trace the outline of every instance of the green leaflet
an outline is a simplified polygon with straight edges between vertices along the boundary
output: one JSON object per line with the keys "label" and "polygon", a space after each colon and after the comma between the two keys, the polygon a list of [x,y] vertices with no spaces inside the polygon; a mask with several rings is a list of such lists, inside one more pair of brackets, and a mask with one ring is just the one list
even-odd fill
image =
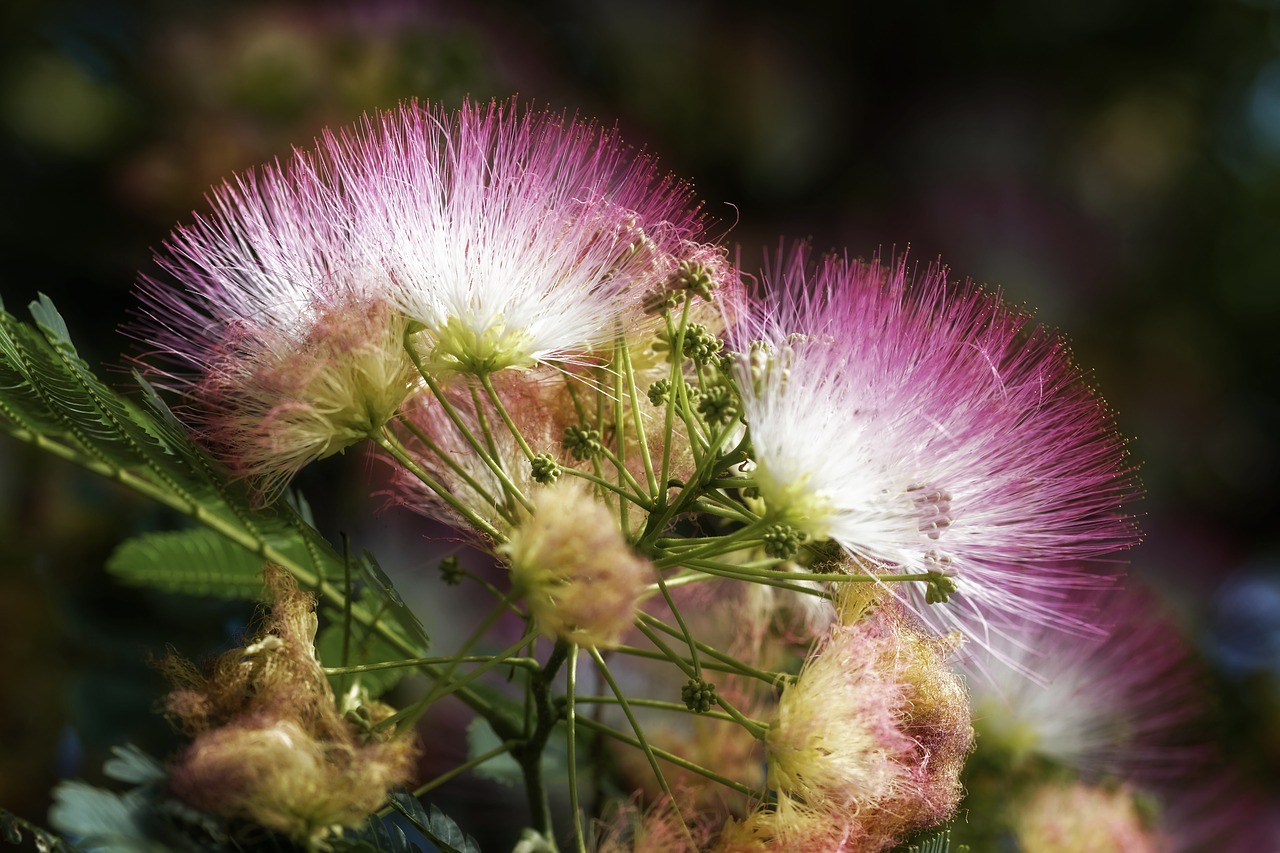
{"label": "green leaflet", "polygon": [[264,562],[262,558],[206,528],[195,528],[188,530],[147,534],[127,541],[118,547],[108,560],[105,568],[124,583],[182,593],[228,598],[257,599],[263,592],[262,571]]}
{"label": "green leaflet", "polygon": [[[141,402],[124,397],[101,381],[77,352],[63,320],[46,296],[30,305],[35,325],[20,321],[0,306],[0,431],[113,480],[189,518],[203,529],[145,536],[122,545],[111,560],[111,570],[127,582],[190,593],[257,597],[262,583],[255,577],[267,561],[280,565],[322,600],[345,612],[344,560],[304,517],[305,505],[299,500],[280,500],[266,507],[256,505],[246,490],[194,445],[152,388],[141,380]],[[355,561],[356,577],[368,592],[350,608],[351,623],[374,632],[403,658],[425,656],[428,636],[375,563],[368,558]]]}

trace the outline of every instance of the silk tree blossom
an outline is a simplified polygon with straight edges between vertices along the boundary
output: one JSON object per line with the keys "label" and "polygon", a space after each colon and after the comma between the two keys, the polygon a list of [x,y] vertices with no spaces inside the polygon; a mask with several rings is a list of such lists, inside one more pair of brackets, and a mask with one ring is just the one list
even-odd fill
{"label": "silk tree blossom", "polygon": [[1035,621],[1079,628],[1075,616],[1060,609],[1068,587],[1100,583],[1076,561],[1103,558],[1135,542],[1135,526],[1120,506],[1135,490],[1108,411],[1086,384],[1060,339],[973,285],[949,287],[943,269],[931,268],[917,278],[902,261],[888,265],[827,258],[813,265],[801,247],[766,277],[767,292],[754,314],[736,325],[732,342],[741,356],[737,369],[756,462],[754,477],[768,514],[819,539],[834,539],[853,559],[856,570],[875,575],[941,573],[957,587],[946,605],[926,607],[918,584],[911,585],[917,611],[941,631],[960,626],[985,643]]}
{"label": "silk tree blossom", "polygon": [[185,395],[179,411],[198,436],[239,474],[258,479],[264,492],[271,493],[307,462],[341,451],[381,427],[417,385],[417,373],[402,344],[407,321],[390,303],[391,277],[362,254],[340,197],[325,177],[319,156],[298,152],[287,165],[268,166],[224,184],[211,196],[212,212],[173,232],[156,258],[166,276],[142,279],[140,316],[130,331],[148,346],[151,375]]}
{"label": "silk tree blossom", "polygon": [[1014,661],[1015,668],[986,667],[981,655],[964,662],[970,673],[988,672],[988,678],[969,678],[982,750],[1003,752],[1015,764],[1030,758],[1047,759],[1090,780],[1116,775],[1156,791],[1177,789],[1177,779],[1201,778],[1210,756],[1204,739],[1205,687],[1198,678],[1188,646],[1151,596],[1134,588],[1101,593],[1076,592],[1076,598],[1095,613],[1096,622],[1110,632],[1105,636],[1056,636],[1043,625],[1016,644],[1008,640],[988,653]]}
{"label": "silk tree blossom", "polygon": [[923,637],[891,607],[869,611],[852,625],[836,625],[806,662],[798,678],[783,691],[766,738],[770,787],[811,806],[850,810],[858,816],[859,833],[879,837],[887,848],[894,839],[950,817],[960,797],[959,772],[973,739],[966,692],[946,663],[951,648],[945,641]]}
{"label": "silk tree blossom", "polygon": [[329,140],[335,167],[353,202],[356,228],[395,280],[397,304],[422,328],[415,343],[431,371],[481,375],[543,363],[573,363],[591,359],[592,352],[638,321],[643,297],[677,272],[681,260],[704,252],[695,240],[702,227],[686,187],[657,173],[652,162],[627,150],[613,132],[546,113],[522,112],[512,103],[465,106],[455,114],[408,104]]}
{"label": "silk tree blossom", "polygon": [[728,268],[704,263],[718,252],[697,241],[703,224],[686,186],[658,174],[651,161],[626,149],[614,133],[547,114],[521,111],[514,104],[466,105],[457,113],[410,104],[323,138],[317,149],[234,179],[212,193],[212,212],[173,232],[157,260],[165,275],[142,280],[143,307],[132,332],[149,346],[154,375],[186,395],[182,412],[192,427],[239,473],[260,479],[268,493],[310,460],[336,453],[379,429],[419,386],[418,372],[404,345],[409,337],[424,366],[437,376],[455,372],[484,375],[514,367],[599,360],[595,351],[641,320],[644,296],[696,268],[722,276]]}

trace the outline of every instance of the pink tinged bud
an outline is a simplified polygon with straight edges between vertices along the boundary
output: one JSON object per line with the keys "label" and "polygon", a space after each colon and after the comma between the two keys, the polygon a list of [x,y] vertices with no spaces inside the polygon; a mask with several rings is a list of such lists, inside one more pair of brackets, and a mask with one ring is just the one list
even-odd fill
{"label": "pink tinged bud", "polygon": [[513,584],[521,591],[534,620],[546,634],[587,646],[607,646],[616,642],[632,625],[639,601],[655,573],[651,565],[629,548],[608,508],[576,480],[564,479],[533,494],[533,512],[514,530],[503,550],[511,565]]}
{"label": "pink tinged bud", "polygon": [[1132,790],[1126,786],[1112,787],[1049,783],[1038,789],[1022,804],[1014,818],[1014,832],[1021,849],[1038,853],[1157,853],[1174,849],[1171,842],[1156,831],[1140,807]]}
{"label": "pink tinged bud", "polygon": [[771,292],[732,332],[732,346],[743,355],[737,370],[756,461],[755,478],[768,514],[817,538],[835,539],[866,573],[945,573],[956,586],[948,604],[927,605],[924,585],[894,586],[938,632],[958,627],[985,645],[988,636],[1018,635],[1028,623],[1079,627],[1081,615],[1059,607],[1062,588],[1100,582],[1081,561],[1103,559],[1136,541],[1134,520],[1120,507],[1136,490],[1109,412],[1087,385],[1060,338],[971,284],[952,288],[939,267],[914,276],[903,261],[890,265],[827,258],[812,264],[801,247],[765,277]]}
{"label": "pink tinged bud", "polygon": [[767,736],[770,787],[812,809],[849,813],[845,830],[859,842],[855,849],[884,850],[916,832],[945,821],[954,814],[962,793],[958,778],[973,741],[966,689],[947,664],[953,643],[923,635],[889,608],[869,612],[853,625],[834,627],[826,640],[807,661],[796,682],[783,690],[776,719]]}

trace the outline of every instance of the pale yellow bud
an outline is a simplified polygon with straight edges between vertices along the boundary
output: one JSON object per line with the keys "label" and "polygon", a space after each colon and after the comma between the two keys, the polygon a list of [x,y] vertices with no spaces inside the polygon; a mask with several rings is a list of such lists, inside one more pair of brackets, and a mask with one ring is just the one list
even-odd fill
{"label": "pale yellow bud", "polygon": [[566,478],[533,494],[533,512],[512,533],[503,551],[510,561],[514,583],[523,596],[534,620],[544,633],[586,646],[605,646],[615,643],[634,621],[637,605],[654,573],[652,566],[629,548],[609,510],[578,481]]}

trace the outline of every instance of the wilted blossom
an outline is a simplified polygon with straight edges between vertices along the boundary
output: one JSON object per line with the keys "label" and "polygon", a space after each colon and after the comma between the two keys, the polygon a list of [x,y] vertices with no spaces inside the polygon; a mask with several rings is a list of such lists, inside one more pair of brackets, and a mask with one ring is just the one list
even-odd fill
{"label": "wilted blossom", "polygon": [[[166,710],[193,738],[170,767],[169,787],[176,796],[198,809],[228,819],[250,820],[314,848],[339,827],[359,825],[384,803],[390,791],[408,781],[417,754],[412,736],[358,727],[346,718],[315,655],[314,639],[317,623],[312,596],[299,590],[291,577],[278,567],[267,567],[266,580],[274,604],[252,643],[221,656],[206,673],[177,658],[165,664],[175,687],[166,700]],[[361,708],[370,725],[390,717],[393,708],[371,701]]]}

